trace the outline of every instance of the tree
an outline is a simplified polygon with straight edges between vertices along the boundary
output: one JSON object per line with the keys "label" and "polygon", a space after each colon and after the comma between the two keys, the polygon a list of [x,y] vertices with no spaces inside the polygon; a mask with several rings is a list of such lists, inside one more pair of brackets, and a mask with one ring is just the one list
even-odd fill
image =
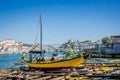
{"label": "tree", "polygon": [[101,39],[102,43],[105,44],[109,43],[110,42],[110,38],[109,37],[105,37]]}
{"label": "tree", "polygon": [[74,57],[74,52],[73,51],[69,51],[64,54],[66,54],[66,58],[70,58]]}

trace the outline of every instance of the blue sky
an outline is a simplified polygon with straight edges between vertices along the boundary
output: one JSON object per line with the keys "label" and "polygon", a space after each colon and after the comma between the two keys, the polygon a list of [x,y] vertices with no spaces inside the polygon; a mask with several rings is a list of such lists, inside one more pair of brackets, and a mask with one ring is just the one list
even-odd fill
{"label": "blue sky", "polygon": [[39,20],[40,16],[40,13],[42,13],[43,21],[43,42],[44,44],[63,43],[70,39],[73,39],[81,41],[84,40],[98,40],[106,36],[115,35],[120,35],[120,0],[0,0],[0,39],[13,39],[17,41],[21,41],[27,43],[34,43],[38,27],[39,26],[40,26]]}

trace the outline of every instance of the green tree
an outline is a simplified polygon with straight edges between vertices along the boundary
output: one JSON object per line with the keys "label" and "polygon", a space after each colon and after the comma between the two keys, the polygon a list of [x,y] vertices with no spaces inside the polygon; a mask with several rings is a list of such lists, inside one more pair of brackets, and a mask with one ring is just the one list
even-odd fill
{"label": "green tree", "polygon": [[67,52],[66,53],[66,58],[73,58],[74,56],[74,52],[73,51],[69,51]]}
{"label": "green tree", "polygon": [[109,43],[110,42],[110,38],[109,37],[105,37],[101,39],[102,43],[105,44]]}

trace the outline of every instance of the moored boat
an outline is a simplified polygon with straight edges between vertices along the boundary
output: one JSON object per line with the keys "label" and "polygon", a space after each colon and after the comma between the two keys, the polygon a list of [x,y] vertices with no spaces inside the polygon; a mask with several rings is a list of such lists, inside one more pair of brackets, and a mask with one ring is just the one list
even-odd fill
{"label": "moored boat", "polygon": [[[54,69],[67,68],[73,68],[77,67],[77,66],[85,61],[89,58],[90,54],[91,53],[87,54],[83,56],[78,55],[75,57],[71,59],[67,59],[57,60],[51,60],[53,59],[49,60],[42,60],[42,57],[40,60],[36,60],[34,62],[32,58],[31,60],[29,59],[31,61],[28,65],[29,68],[43,69]],[[33,53],[37,51],[31,51],[33,52],[29,54],[31,54],[31,59],[33,54],[39,54],[37,53]]]}
{"label": "moored boat", "polygon": [[[41,41],[40,43],[41,43],[40,47],[40,51],[29,51],[29,59],[28,60],[24,60],[27,59],[23,57],[22,59],[26,62],[27,62],[29,68],[44,69],[52,69],[67,68],[73,68],[77,67],[80,63],[82,63],[88,58],[90,54],[88,54],[84,56],[77,55],[77,56],[71,59],[67,59],[59,60],[57,61],[52,59],[52,61],[50,60],[45,60],[44,57],[44,52],[42,48],[42,20],[40,15],[40,21],[41,25],[40,29],[41,33],[40,37]],[[36,54],[40,55],[36,57]],[[37,59],[38,58],[40,59]]]}
{"label": "moored boat", "polygon": [[53,69],[64,68],[72,68],[76,67],[81,63],[85,61],[86,60],[82,57],[80,57],[76,58],[67,60],[55,61],[50,62],[48,61],[49,62],[46,61],[42,62],[44,61],[40,62],[37,62],[33,63],[35,62],[31,63],[28,64],[29,68],[38,68],[47,69],[45,68],[49,69]]}

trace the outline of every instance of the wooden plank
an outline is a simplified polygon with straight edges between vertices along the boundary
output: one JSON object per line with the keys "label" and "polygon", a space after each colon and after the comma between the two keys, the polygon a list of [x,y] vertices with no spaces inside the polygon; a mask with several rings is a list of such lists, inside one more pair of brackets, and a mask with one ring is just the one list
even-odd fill
{"label": "wooden plank", "polygon": [[33,80],[45,80],[51,78],[51,76],[46,76],[39,78]]}
{"label": "wooden plank", "polygon": [[64,76],[66,74],[64,73],[44,73],[46,74],[42,74],[40,75],[47,76]]}
{"label": "wooden plank", "polygon": [[29,77],[29,79],[34,79],[40,77],[38,76],[31,76],[33,77]]}
{"label": "wooden plank", "polygon": [[24,72],[24,74],[31,75],[40,75],[44,73],[45,72]]}
{"label": "wooden plank", "polygon": [[119,62],[115,63],[117,62],[87,62],[85,63],[81,63],[84,64],[120,64]]}
{"label": "wooden plank", "polygon": [[59,76],[61,77],[58,77],[50,79],[51,80],[59,80],[65,77],[63,76]]}

